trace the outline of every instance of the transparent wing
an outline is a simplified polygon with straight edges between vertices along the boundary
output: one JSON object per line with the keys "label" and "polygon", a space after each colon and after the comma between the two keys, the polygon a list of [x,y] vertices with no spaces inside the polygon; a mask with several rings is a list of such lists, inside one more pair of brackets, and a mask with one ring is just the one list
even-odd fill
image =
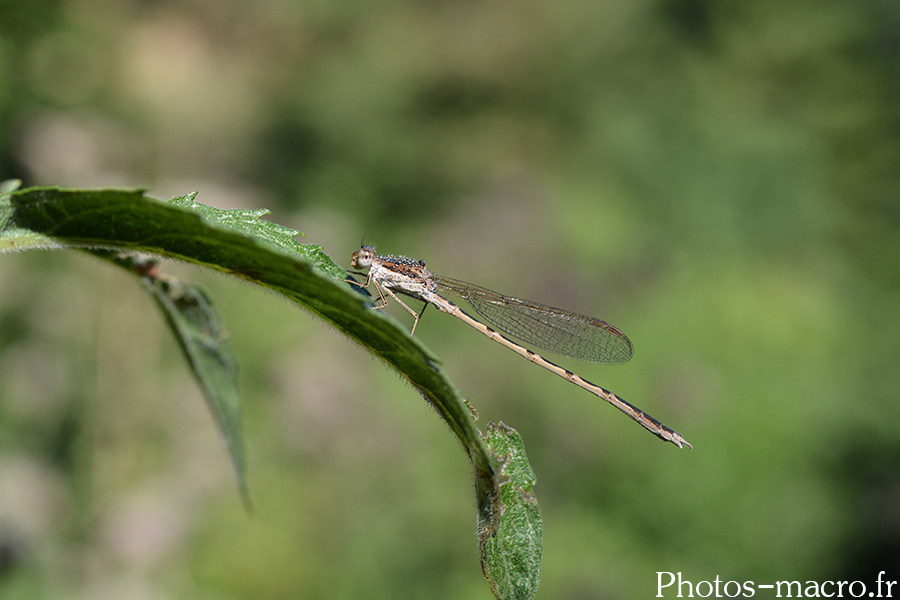
{"label": "transparent wing", "polygon": [[632,344],[625,334],[615,327],[599,319],[527,300],[503,295],[488,289],[458,280],[434,276],[438,290],[463,298],[486,323],[495,329],[528,344],[566,356],[594,363],[620,364],[629,360],[633,354]]}

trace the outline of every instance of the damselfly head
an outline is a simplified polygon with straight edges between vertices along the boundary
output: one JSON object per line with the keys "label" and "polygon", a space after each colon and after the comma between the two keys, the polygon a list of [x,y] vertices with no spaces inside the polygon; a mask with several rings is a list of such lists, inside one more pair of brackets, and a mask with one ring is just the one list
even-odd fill
{"label": "damselfly head", "polygon": [[351,268],[365,269],[370,268],[376,255],[375,248],[371,246],[363,246],[357,251],[353,253],[351,260]]}

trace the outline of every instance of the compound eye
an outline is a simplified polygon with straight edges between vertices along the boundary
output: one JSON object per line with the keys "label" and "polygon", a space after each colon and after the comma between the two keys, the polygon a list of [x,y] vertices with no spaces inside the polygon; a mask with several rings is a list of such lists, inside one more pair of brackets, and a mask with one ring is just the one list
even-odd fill
{"label": "compound eye", "polygon": [[353,254],[351,260],[351,266],[354,268],[363,268],[363,269],[371,267],[375,255],[374,248],[365,245]]}

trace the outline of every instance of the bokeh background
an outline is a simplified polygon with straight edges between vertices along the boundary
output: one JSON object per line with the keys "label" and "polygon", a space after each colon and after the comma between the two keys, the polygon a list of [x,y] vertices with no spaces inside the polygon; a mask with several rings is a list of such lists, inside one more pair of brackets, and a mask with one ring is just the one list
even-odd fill
{"label": "bokeh background", "polygon": [[[543,0],[326,2],[319,0],[7,0],[0,3],[0,179],[15,177],[30,185],[146,187],[159,199],[199,190],[198,201],[221,207],[267,207],[273,220],[303,231],[345,267],[361,239],[425,260],[435,272],[608,319],[631,336],[637,354],[627,366],[609,367],[559,362],[640,406],[687,437],[694,452],[663,444],[600,400],[527,363],[448,316],[429,310],[416,332],[487,421],[502,420],[524,434],[545,522],[542,598],[652,598],[658,571],[680,572],[691,581],[857,580],[900,579],[900,47],[900,5],[895,1]],[[286,302],[243,283],[173,263],[167,273],[204,282],[213,293],[241,362],[254,515],[243,512],[221,441],[160,314],[128,276],[79,253],[5,255],[0,262],[0,597],[7,599],[490,598],[477,563],[471,469],[452,435],[411,387],[337,332]]]}

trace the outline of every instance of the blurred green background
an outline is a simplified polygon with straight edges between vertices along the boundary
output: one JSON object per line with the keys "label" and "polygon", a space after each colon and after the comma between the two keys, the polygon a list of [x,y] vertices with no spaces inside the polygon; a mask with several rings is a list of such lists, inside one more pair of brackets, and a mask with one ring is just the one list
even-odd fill
{"label": "blurred green background", "polygon": [[[424,258],[435,272],[607,319],[627,333],[637,348],[632,362],[618,368],[559,362],[645,409],[693,442],[694,452],[661,443],[615,410],[436,311],[428,311],[415,333],[440,356],[456,385],[481,411],[481,424],[501,419],[524,434],[545,522],[542,598],[646,598],[656,595],[656,571],[672,571],[697,581],[851,580],[900,579],[900,42],[900,4],[895,2],[654,0],[545,2],[536,0],[345,2],[289,0],[7,0],[0,3],[0,179],[18,177],[28,185],[145,187],[161,199],[199,189],[199,201],[219,207],[269,207],[276,222],[302,230],[345,267],[362,238],[389,252]],[[96,260],[72,253],[34,253],[0,259],[0,597],[18,599],[490,598],[478,567],[471,469],[452,435],[411,387],[336,332],[286,302],[235,281],[170,263],[166,272],[205,283],[214,294],[241,362],[254,515],[243,513],[222,444],[163,320],[135,282]]]}

